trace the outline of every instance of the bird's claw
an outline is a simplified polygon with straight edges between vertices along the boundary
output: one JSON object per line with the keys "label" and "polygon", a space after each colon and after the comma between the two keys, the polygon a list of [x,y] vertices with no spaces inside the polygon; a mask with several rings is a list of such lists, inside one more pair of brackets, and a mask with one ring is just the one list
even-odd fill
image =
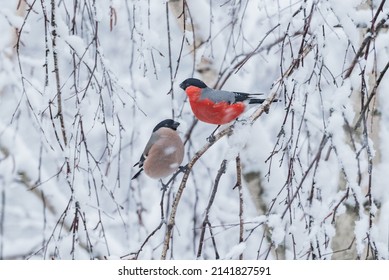
{"label": "bird's claw", "polygon": [[216,139],[214,135],[212,133],[210,136],[206,138],[207,142],[211,143],[215,142]]}
{"label": "bird's claw", "polygon": [[189,170],[188,164],[184,166],[179,166],[178,170],[179,168],[179,172],[185,173],[186,172]]}
{"label": "bird's claw", "polygon": [[169,180],[166,184],[161,180],[160,180],[162,187],[161,186],[161,191],[167,191],[167,190],[169,187],[170,183],[172,183],[175,178],[176,178],[178,174],[182,172],[183,173],[187,172],[189,169],[188,164],[184,165],[186,166],[179,166],[178,169]]}
{"label": "bird's claw", "polygon": [[249,124],[249,123],[248,119],[244,118],[240,118],[242,119],[236,119],[236,123],[237,123],[243,126]]}

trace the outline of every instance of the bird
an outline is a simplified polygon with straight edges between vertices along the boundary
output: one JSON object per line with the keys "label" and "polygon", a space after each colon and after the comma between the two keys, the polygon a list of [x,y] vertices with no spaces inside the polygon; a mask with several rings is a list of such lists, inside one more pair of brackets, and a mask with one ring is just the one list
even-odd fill
{"label": "bird", "polygon": [[[163,180],[161,179],[173,174],[177,169],[182,170],[181,164],[184,156],[184,145],[180,137],[177,132],[177,129],[180,123],[171,119],[165,119],[157,124],[154,128],[141,156],[138,162],[134,164],[134,167],[138,166],[141,169],[133,176],[131,180],[137,178],[143,170],[150,178]],[[163,187],[167,186],[162,183]]]}
{"label": "bird", "polygon": [[255,97],[262,94],[252,94],[241,92],[218,90],[210,88],[201,80],[194,78],[188,78],[179,85],[185,92],[187,94],[192,111],[196,118],[206,123],[220,125],[226,124],[236,119],[243,113],[246,108],[247,104],[262,104],[266,99],[259,98]]}

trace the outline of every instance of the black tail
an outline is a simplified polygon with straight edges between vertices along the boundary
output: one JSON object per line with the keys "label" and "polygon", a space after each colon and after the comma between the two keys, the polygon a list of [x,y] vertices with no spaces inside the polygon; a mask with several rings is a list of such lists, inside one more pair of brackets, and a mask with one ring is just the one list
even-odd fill
{"label": "black tail", "polygon": [[[264,95],[261,93],[254,93],[252,94],[240,92],[234,92],[235,96],[235,101],[238,102],[242,102],[246,100],[249,100],[249,104],[261,104],[267,99],[260,98],[256,98],[253,96]],[[274,99],[273,102],[277,102],[279,101],[278,99]]]}
{"label": "black tail", "polygon": [[261,104],[267,99],[259,99],[253,98],[255,99],[250,99],[249,102],[249,104]]}
{"label": "black tail", "polygon": [[141,168],[131,179],[131,180],[135,179],[140,175],[143,170],[143,168]]}
{"label": "black tail", "polygon": [[[238,102],[242,102],[246,100],[250,99],[254,96],[259,95],[264,95],[261,93],[256,93],[252,94],[241,92],[234,92],[235,96],[235,101]],[[263,99],[259,99],[253,98],[253,100],[261,100]],[[262,100],[261,104],[263,102]],[[257,103],[259,102],[254,102]]]}
{"label": "black tail", "polygon": [[[249,102],[249,104],[261,104],[267,99],[259,99],[253,98],[255,99],[250,99]],[[280,101],[278,99],[275,99],[271,102],[276,102]]]}

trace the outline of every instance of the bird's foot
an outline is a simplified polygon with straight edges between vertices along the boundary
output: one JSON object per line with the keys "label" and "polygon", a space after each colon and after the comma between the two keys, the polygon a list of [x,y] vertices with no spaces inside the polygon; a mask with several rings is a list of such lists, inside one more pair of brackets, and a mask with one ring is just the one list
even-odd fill
{"label": "bird's foot", "polygon": [[182,172],[183,173],[187,172],[189,168],[187,163],[187,165],[183,166],[179,166],[177,170],[172,176],[166,184],[161,180],[160,181],[162,186],[161,189],[163,191],[167,191],[167,190],[169,187],[170,183],[172,183],[174,179],[178,176],[178,174]]}
{"label": "bird's foot", "polygon": [[216,139],[214,135],[218,129],[219,129],[221,125],[218,125],[214,131],[212,132],[210,136],[205,139],[210,143],[216,142],[215,141]]}
{"label": "bird's foot", "polygon": [[178,171],[184,173],[187,172],[189,169],[188,164],[184,165],[186,166],[179,166],[178,170],[180,170]]}
{"label": "bird's foot", "polygon": [[236,120],[236,124],[237,123],[243,126],[249,124],[249,122],[247,118],[240,118],[242,119],[237,118]]}
{"label": "bird's foot", "polygon": [[206,138],[206,141],[210,143],[216,142],[215,141],[216,139],[214,135],[212,133],[210,136]]}

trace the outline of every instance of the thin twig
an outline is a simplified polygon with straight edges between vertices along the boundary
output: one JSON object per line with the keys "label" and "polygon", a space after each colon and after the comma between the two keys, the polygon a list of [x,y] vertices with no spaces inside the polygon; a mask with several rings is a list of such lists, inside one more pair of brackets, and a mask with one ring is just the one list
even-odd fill
{"label": "thin twig", "polygon": [[[236,184],[234,188],[238,187],[239,197],[239,243],[242,243],[244,239],[244,221],[243,214],[244,210],[243,206],[244,202],[243,200],[242,179],[242,169],[240,156],[239,154],[236,158],[236,171],[237,179]],[[241,253],[239,257],[240,260],[244,259],[243,258],[243,253]]]}
{"label": "thin twig", "polygon": [[[205,230],[208,225],[211,230],[211,225],[209,221],[209,213],[215,198],[221,176],[225,173],[226,169],[227,160],[225,159],[224,159],[221,164],[216,176],[211,194],[211,196],[208,202],[208,204],[205,210],[205,215],[204,219],[202,223],[201,231],[199,241],[198,249],[197,254],[197,258],[200,258],[202,253],[202,249],[204,244]],[[220,258],[219,257],[217,252],[216,255],[216,259]]]}
{"label": "thin twig", "polygon": [[389,68],[389,61],[385,66],[383,70],[381,71],[379,76],[368,98],[368,99],[361,110],[360,115],[358,119],[355,124],[354,129],[356,129],[360,126],[361,122],[367,111],[371,102],[376,95],[377,93],[378,88],[382,80]]}
{"label": "thin twig", "polygon": [[139,255],[142,251],[144,247],[155,233],[159,231],[166,222],[164,214],[164,199],[166,191],[166,189],[163,189],[161,193],[160,209],[161,219],[161,220],[158,226],[149,234],[141,245],[137,252],[128,254],[120,257],[122,259],[128,257],[129,255],[133,255],[135,256],[131,259],[138,259]]}
{"label": "thin twig", "polygon": [[374,30],[368,29],[368,34],[362,42],[351,63],[347,70],[346,75],[345,73],[344,79],[345,79],[349,78],[359,59],[362,55],[370,41],[376,38],[376,37],[384,26],[386,22],[389,18],[389,14],[387,14],[377,25]]}
{"label": "thin twig", "polygon": [[59,71],[58,56],[57,43],[57,39],[58,33],[57,35],[56,16],[56,5],[55,0],[51,0],[51,14],[52,40],[53,56],[54,68],[53,72],[55,73],[56,86],[57,104],[58,108],[56,109],[58,110],[57,115],[59,117],[64,146],[66,147],[68,143],[66,132],[64,117],[63,113],[62,100],[61,84]]}
{"label": "thin twig", "polygon": [[168,220],[167,229],[164,240],[163,251],[162,249],[161,259],[166,259],[166,255],[169,248],[170,240],[172,236],[172,232],[175,222],[175,218],[178,206],[179,203],[184,190],[191,170],[196,163],[207,150],[223,137],[231,133],[234,127],[231,125],[215,135],[215,140],[211,142],[207,142],[207,144],[202,147],[193,157],[188,164],[185,172],[184,173],[183,177],[172,204],[172,209]]}

